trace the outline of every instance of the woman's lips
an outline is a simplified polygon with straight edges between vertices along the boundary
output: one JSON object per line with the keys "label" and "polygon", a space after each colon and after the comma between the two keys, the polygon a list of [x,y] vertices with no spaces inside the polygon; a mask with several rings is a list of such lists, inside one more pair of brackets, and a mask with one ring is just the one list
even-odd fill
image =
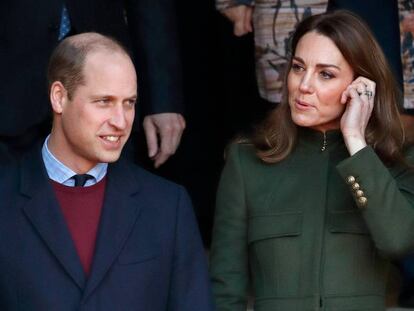
{"label": "woman's lips", "polygon": [[314,106],[306,102],[298,100],[295,100],[295,107],[299,110],[309,110],[313,108],[314,108]]}

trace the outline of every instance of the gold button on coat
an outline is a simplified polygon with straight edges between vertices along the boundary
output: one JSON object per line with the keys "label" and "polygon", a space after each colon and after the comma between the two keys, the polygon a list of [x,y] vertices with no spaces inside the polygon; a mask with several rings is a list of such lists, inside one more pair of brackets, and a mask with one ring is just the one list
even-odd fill
{"label": "gold button on coat", "polygon": [[363,197],[359,197],[358,200],[359,206],[362,207],[366,206],[367,202],[367,198],[362,196]]}
{"label": "gold button on coat", "polygon": [[352,184],[355,182],[355,177],[351,175],[352,176],[348,176],[347,179],[347,183],[351,185]]}
{"label": "gold button on coat", "polygon": [[355,191],[355,195],[358,199],[359,198],[364,196],[364,192],[362,190],[359,190]]}
{"label": "gold button on coat", "polygon": [[354,183],[353,183],[351,187],[352,187],[353,191],[354,189],[355,191],[360,189],[360,185],[356,182]]}

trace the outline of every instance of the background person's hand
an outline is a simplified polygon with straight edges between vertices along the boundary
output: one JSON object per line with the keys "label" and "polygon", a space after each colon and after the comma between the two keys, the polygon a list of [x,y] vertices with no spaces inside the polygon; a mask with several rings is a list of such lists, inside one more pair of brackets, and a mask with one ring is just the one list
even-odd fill
{"label": "background person's hand", "polygon": [[363,77],[359,77],[353,81],[342,94],[341,99],[341,103],[347,105],[344,113],[342,117],[340,126],[347,148],[351,155],[354,154],[366,146],[365,131],[373,109],[375,94],[375,82]]}
{"label": "background person's hand", "polygon": [[145,116],[143,123],[148,149],[148,155],[154,162],[154,166],[157,168],[168,160],[168,158],[176,152],[181,139],[182,134],[185,128],[185,119],[181,114],[175,113],[162,113]]}
{"label": "background person's hand", "polygon": [[222,14],[230,20],[233,24],[233,31],[234,35],[238,36],[242,36],[253,31],[252,22],[252,18],[253,8],[249,6],[243,5],[238,5],[236,6],[230,7],[222,11]]}
{"label": "background person's hand", "polygon": [[402,22],[401,21],[402,31],[405,32],[412,32],[410,33],[414,35],[414,13],[410,13],[410,14],[404,16]]}

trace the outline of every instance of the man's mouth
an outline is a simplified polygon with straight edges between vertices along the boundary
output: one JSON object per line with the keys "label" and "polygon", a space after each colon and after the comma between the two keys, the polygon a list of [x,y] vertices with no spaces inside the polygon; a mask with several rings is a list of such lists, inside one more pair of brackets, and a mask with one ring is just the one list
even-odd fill
{"label": "man's mouth", "polygon": [[110,142],[115,142],[119,141],[120,137],[121,136],[117,136],[109,135],[107,136],[102,136],[103,139]]}

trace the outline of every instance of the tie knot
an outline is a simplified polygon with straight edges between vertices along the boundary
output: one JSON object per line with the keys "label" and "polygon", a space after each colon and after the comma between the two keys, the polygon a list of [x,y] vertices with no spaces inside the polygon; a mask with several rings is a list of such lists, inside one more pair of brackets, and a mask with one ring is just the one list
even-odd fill
{"label": "tie knot", "polygon": [[71,177],[73,178],[75,182],[74,186],[77,187],[83,187],[85,184],[87,180],[91,179],[95,178],[94,177],[88,174],[78,174]]}

